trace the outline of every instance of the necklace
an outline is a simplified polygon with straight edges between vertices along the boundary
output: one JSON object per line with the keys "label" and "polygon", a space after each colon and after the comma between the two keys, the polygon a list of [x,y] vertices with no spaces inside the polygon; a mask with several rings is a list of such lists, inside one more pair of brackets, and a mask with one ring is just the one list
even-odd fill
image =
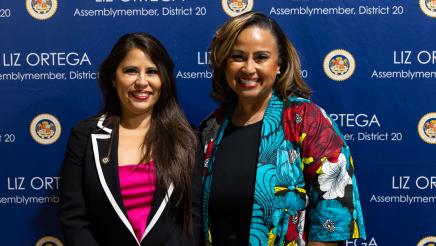
{"label": "necklace", "polygon": [[261,111],[258,111],[252,115],[246,116],[236,112],[236,110],[232,116],[232,122],[236,125],[244,126],[259,122],[260,121],[263,119],[264,113],[265,111],[263,110],[259,110]]}

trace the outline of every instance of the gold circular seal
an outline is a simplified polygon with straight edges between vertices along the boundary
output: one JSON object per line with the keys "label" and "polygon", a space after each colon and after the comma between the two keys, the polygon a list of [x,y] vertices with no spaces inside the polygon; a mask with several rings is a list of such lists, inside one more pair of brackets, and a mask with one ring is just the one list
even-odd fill
{"label": "gold circular seal", "polygon": [[30,133],[33,139],[37,142],[41,144],[46,145],[52,144],[58,140],[61,134],[62,128],[61,130],[61,125],[58,119],[54,116],[50,114],[40,114],[35,117],[31,122],[30,127]]}
{"label": "gold circular seal", "polygon": [[422,140],[430,144],[436,144],[436,112],[430,112],[432,113],[428,113],[421,118],[418,124],[418,133]]}
{"label": "gold circular seal", "polygon": [[337,81],[343,81],[351,77],[355,70],[356,64],[354,58],[351,53],[345,50],[341,49],[337,49],[328,53],[324,59],[323,66],[325,74],[331,79]]}
{"label": "gold circular seal", "polygon": [[241,14],[252,10],[254,3],[253,5],[253,0],[222,0],[221,3],[222,7],[226,14],[230,16],[231,17],[237,16]]}
{"label": "gold circular seal", "polygon": [[420,7],[424,14],[425,14],[430,17],[436,18],[436,0],[419,0],[419,3]]}
{"label": "gold circular seal", "polygon": [[35,246],[63,246],[62,242],[58,239],[52,236],[47,236],[43,237],[36,242]]}
{"label": "gold circular seal", "polygon": [[29,14],[34,18],[40,20],[45,20],[51,18],[55,13],[57,9],[58,5],[57,0],[26,0],[26,8]]}
{"label": "gold circular seal", "polygon": [[435,245],[436,241],[436,236],[429,236],[427,237],[426,237],[422,239],[418,242],[417,246],[431,246]]}

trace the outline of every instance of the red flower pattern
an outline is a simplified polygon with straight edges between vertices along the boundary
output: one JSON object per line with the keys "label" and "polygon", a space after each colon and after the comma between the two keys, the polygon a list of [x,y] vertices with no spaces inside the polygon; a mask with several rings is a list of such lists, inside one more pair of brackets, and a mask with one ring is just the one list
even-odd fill
{"label": "red flower pattern", "polygon": [[[285,134],[285,138],[295,144],[299,145],[301,148],[301,156],[304,158],[313,158],[313,163],[305,167],[305,180],[309,182],[315,174],[321,163],[321,159],[325,157],[331,162],[337,162],[341,149],[344,144],[342,140],[335,132],[329,120],[324,115],[319,107],[313,103],[305,102],[292,102],[294,105],[285,109],[283,116]],[[300,146],[299,139],[304,132],[306,135]]]}

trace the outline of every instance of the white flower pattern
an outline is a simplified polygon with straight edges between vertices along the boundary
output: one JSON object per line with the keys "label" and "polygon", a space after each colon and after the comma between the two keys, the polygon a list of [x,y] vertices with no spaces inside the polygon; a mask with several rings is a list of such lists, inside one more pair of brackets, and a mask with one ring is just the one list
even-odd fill
{"label": "white flower pattern", "polygon": [[322,174],[320,174],[318,179],[320,186],[321,191],[327,192],[323,194],[323,199],[333,199],[340,198],[344,197],[345,188],[348,184],[352,184],[352,180],[348,173],[346,168],[346,164],[347,164],[345,155],[341,153],[338,158],[338,160],[336,163],[330,162],[326,159],[322,164]]}
{"label": "white flower pattern", "polygon": [[298,238],[296,240],[298,246],[305,246],[306,244],[304,239],[303,238],[304,229],[305,225],[306,216],[306,211],[302,211],[299,218],[300,220],[298,226]]}
{"label": "white flower pattern", "polygon": [[299,153],[294,149],[290,149],[292,150],[288,151],[289,161],[289,163],[294,163],[299,157]]}

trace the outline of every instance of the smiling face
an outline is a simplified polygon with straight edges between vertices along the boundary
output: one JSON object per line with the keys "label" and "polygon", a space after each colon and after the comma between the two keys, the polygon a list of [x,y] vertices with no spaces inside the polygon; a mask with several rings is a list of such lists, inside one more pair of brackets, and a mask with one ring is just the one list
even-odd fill
{"label": "smiling face", "polygon": [[148,55],[138,48],[132,48],[118,66],[115,75],[114,85],[116,88],[121,105],[121,117],[132,117],[144,114],[151,114],[155,105],[159,98],[162,84],[157,66],[153,62]]}
{"label": "smiling face", "polygon": [[237,96],[240,102],[255,103],[262,103],[270,98],[277,74],[280,72],[279,57],[276,40],[269,30],[261,28],[257,26],[250,26],[241,32],[237,38],[230,55],[225,64],[225,77],[228,85]]}

